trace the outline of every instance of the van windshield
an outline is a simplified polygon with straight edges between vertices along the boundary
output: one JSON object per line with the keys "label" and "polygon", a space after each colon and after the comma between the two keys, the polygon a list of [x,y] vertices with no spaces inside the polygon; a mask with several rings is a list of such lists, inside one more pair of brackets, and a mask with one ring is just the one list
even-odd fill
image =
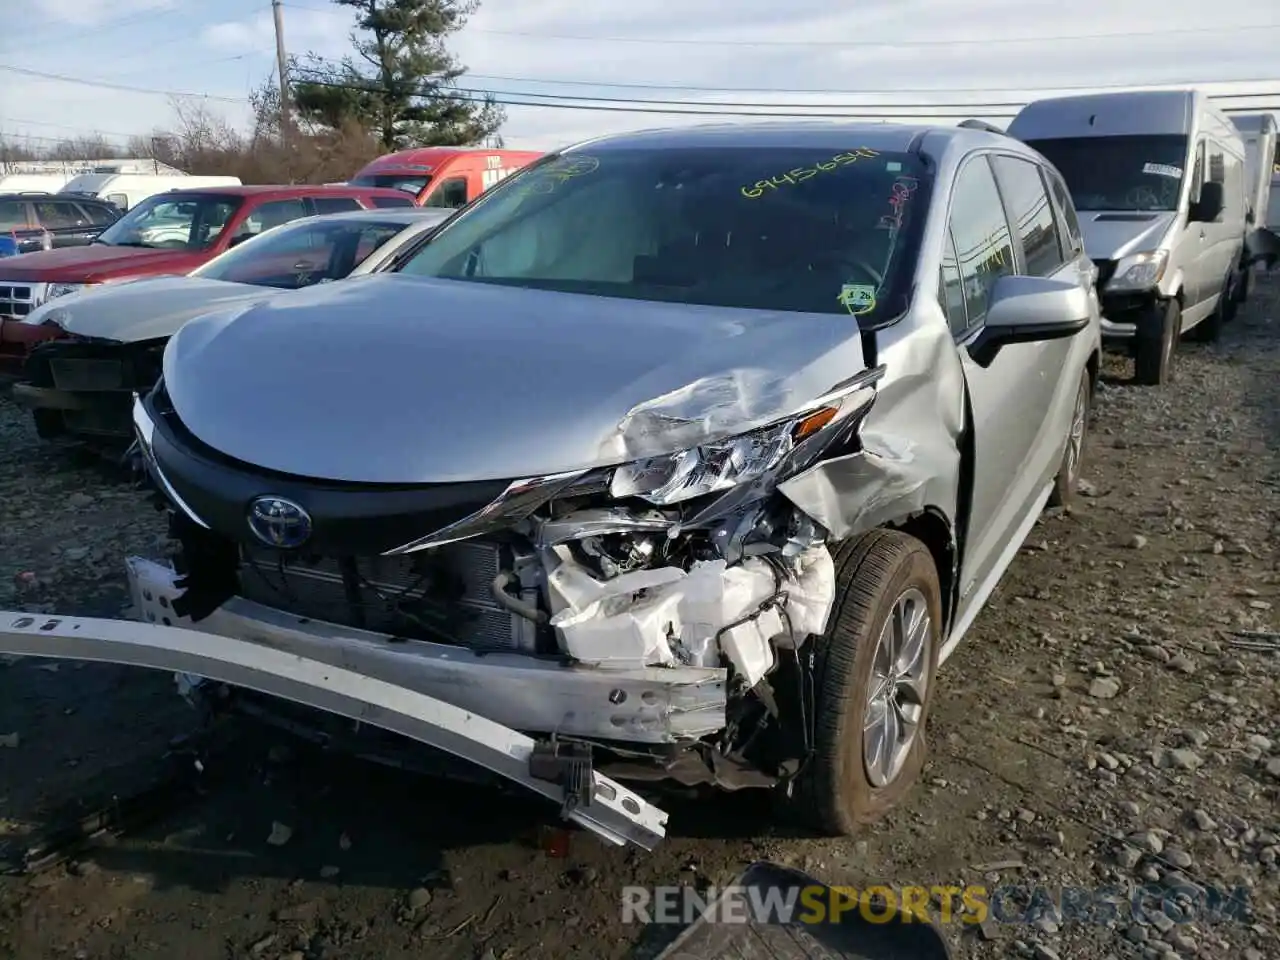
{"label": "van windshield", "polygon": [[128,246],[157,249],[202,250],[213,244],[243,201],[241,197],[218,195],[155,195],[141,202],[101,234],[95,242],[115,246]]}
{"label": "van windshield", "polygon": [[574,151],[541,161],[499,182],[402,265],[401,273],[427,277],[631,299],[765,310],[849,314],[875,322],[905,308],[918,231],[928,204],[930,176],[916,155],[860,148],[856,143],[816,147],[609,148],[596,153]]}
{"label": "van windshield", "polygon": [[431,181],[431,176],[424,174],[407,174],[386,173],[382,174],[365,174],[354,177],[349,183],[355,186],[397,189],[415,195],[419,194]]}
{"label": "van windshield", "polygon": [[1059,170],[1066,182],[1078,211],[1173,211],[1177,209],[1187,155],[1187,137],[1183,135],[1127,135],[1029,140],[1028,145],[1040,152]]}

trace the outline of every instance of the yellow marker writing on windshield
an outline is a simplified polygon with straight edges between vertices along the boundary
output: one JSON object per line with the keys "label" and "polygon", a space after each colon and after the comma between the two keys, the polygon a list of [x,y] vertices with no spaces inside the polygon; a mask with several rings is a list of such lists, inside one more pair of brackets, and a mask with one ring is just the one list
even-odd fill
{"label": "yellow marker writing on windshield", "polygon": [[767,190],[776,189],[786,184],[795,185],[821,173],[830,172],[857,162],[860,159],[867,159],[879,156],[877,151],[862,147],[849,152],[839,154],[826,161],[821,161],[808,168],[795,168],[782,174],[766,179],[758,181],[753,186],[743,186],[740,191],[745,198],[752,199],[761,197]]}

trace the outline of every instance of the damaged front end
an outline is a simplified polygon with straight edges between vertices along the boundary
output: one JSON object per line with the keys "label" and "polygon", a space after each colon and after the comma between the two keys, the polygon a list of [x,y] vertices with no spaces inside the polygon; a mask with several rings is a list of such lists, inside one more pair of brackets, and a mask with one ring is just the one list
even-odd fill
{"label": "damaged front end", "polygon": [[23,381],[13,384],[12,395],[17,402],[32,410],[37,432],[44,439],[66,438],[110,448],[126,448],[133,442],[132,407],[134,395],[148,391],[159,378],[166,339],[133,343],[65,334],[35,346],[23,365]]}
{"label": "damaged front end", "polygon": [[[135,560],[130,569],[138,612],[146,620],[245,640],[355,671],[440,700],[511,728],[585,745],[600,771],[627,779],[666,779],[728,788],[777,786],[797,773],[813,740],[813,692],[808,637],[824,631],[834,601],[835,573],[826,530],[785,495],[779,486],[827,459],[858,453],[860,427],[883,369],[856,376],[786,416],[735,434],[703,410],[715,410],[703,390],[660,398],[624,419],[611,443],[628,458],[623,464],[502,483],[479,481],[395,488],[382,485],[307,481],[253,468],[203,445],[182,423],[163,385],[134,406],[133,418],[142,458],[169,507],[178,551],[173,569]],[[691,443],[672,454],[672,436]]]}

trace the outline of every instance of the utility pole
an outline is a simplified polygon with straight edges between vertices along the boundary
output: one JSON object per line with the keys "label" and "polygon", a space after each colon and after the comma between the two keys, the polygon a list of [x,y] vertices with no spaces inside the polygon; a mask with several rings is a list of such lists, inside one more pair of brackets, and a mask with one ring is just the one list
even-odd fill
{"label": "utility pole", "polygon": [[287,141],[291,128],[290,100],[287,73],[287,59],[283,28],[283,0],[272,0],[272,6],[275,34],[279,87],[280,124],[282,137]]}

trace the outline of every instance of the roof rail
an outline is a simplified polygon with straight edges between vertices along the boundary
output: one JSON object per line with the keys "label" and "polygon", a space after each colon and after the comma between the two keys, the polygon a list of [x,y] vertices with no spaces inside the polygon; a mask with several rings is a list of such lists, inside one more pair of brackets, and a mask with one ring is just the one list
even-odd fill
{"label": "roof rail", "polygon": [[957,125],[962,128],[981,130],[992,133],[1007,135],[1007,131],[995,125],[976,119],[967,119]]}

